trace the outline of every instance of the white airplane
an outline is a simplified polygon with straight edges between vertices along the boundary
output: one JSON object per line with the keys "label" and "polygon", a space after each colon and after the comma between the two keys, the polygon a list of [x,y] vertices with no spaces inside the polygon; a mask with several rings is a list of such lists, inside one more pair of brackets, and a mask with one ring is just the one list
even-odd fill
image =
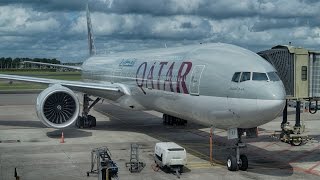
{"label": "white airplane", "polygon": [[[239,152],[241,146],[241,135],[245,132],[249,134],[256,131],[256,127],[271,121],[281,113],[285,105],[285,92],[283,84],[277,75],[274,67],[255,53],[237,46],[219,43],[198,44],[179,47],[154,49],[114,53],[109,55],[96,55],[92,32],[89,10],[87,8],[87,17],[89,48],[91,57],[86,60],[81,67],[67,67],[82,71],[82,81],[69,81],[1,74],[0,79],[5,79],[37,83],[48,84],[48,88],[41,92],[37,99],[36,108],[37,114],[42,123],[49,127],[58,128],[65,128],[75,123],[82,127],[86,125],[96,126],[95,118],[88,114],[90,110],[101,98],[105,99],[118,106],[132,110],[155,110],[163,113],[163,121],[168,124],[183,123],[188,120],[209,126],[229,130],[230,133],[234,133],[238,139],[236,151],[236,156],[232,155],[228,156],[227,165],[229,170],[246,170],[248,166],[247,157]],[[84,93],[82,117],[80,115],[80,103],[74,91]],[[90,106],[88,95],[98,97]]]}

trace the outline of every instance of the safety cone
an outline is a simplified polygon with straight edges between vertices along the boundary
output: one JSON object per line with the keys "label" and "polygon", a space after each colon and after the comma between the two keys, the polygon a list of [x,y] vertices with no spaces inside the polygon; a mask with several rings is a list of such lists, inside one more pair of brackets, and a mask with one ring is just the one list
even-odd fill
{"label": "safety cone", "polygon": [[62,132],[60,140],[60,143],[65,143],[64,138],[64,133]]}

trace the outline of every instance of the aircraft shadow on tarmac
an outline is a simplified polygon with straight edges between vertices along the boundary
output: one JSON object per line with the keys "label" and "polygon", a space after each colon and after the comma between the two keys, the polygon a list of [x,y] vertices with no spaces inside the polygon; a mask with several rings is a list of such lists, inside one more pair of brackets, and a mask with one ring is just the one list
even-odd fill
{"label": "aircraft shadow on tarmac", "polygon": [[[0,124],[0,126],[8,126],[28,128],[47,128],[46,126],[39,121],[29,120],[31,121],[15,121],[11,120],[3,121],[1,119]],[[92,136],[92,132],[82,131],[84,130],[73,128],[75,127],[70,127],[72,128],[67,128],[63,130],[65,139],[66,138],[79,138]],[[56,139],[61,138],[61,134],[62,130],[58,130],[54,129],[55,130],[46,133],[49,138],[54,138]]]}
{"label": "aircraft shadow on tarmac", "polygon": [[[64,134],[64,138],[79,138],[88,137],[92,136],[92,132],[89,132],[74,128],[66,128],[68,129],[63,129]],[[50,138],[58,139],[62,137],[61,136],[62,130],[56,130],[48,132],[45,134]]]}

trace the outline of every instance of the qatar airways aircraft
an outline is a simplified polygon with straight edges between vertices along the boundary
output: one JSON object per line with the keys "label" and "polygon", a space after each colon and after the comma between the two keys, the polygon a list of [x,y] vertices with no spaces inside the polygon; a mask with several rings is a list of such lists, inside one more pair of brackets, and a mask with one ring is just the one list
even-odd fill
{"label": "qatar airways aircraft", "polygon": [[[46,126],[56,128],[64,128],[76,123],[79,127],[88,124],[95,127],[95,117],[88,115],[89,111],[101,98],[105,99],[118,106],[132,110],[155,110],[163,113],[164,123],[171,124],[192,121],[212,127],[225,129],[234,134],[239,139],[236,150],[236,155],[228,156],[227,165],[229,170],[247,170],[248,162],[246,155],[240,155],[239,148],[241,148],[241,136],[245,131],[247,135],[258,126],[271,121],[282,112],[285,105],[285,92],[284,87],[272,65],[253,52],[233,45],[218,43],[199,44],[180,47],[153,49],[138,51],[121,52],[103,56],[95,55],[95,48],[92,33],[92,28],[89,11],[87,9],[87,17],[89,48],[91,57],[86,60],[81,67],[75,67],[65,66],[65,68],[73,68],[81,71],[83,81],[69,81],[0,74],[0,79],[4,79],[40,83],[50,85],[37,97],[36,109],[38,117]],[[80,116],[80,103],[74,91],[85,93],[83,104],[82,116]],[[88,95],[98,97],[90,106]]]}

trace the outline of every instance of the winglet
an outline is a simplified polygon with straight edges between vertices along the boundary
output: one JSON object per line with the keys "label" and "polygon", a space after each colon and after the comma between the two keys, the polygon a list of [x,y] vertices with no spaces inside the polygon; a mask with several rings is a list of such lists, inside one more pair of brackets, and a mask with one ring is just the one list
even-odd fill
{"label": "winglet", "polygon": [[86,15],[87,21],[88,37],[89,52],[90,56],[92,56],[96,54],[96,50],[94,42],[94,38],[93,33],[91,20],[89,8],[89,4],[87,4]]}

